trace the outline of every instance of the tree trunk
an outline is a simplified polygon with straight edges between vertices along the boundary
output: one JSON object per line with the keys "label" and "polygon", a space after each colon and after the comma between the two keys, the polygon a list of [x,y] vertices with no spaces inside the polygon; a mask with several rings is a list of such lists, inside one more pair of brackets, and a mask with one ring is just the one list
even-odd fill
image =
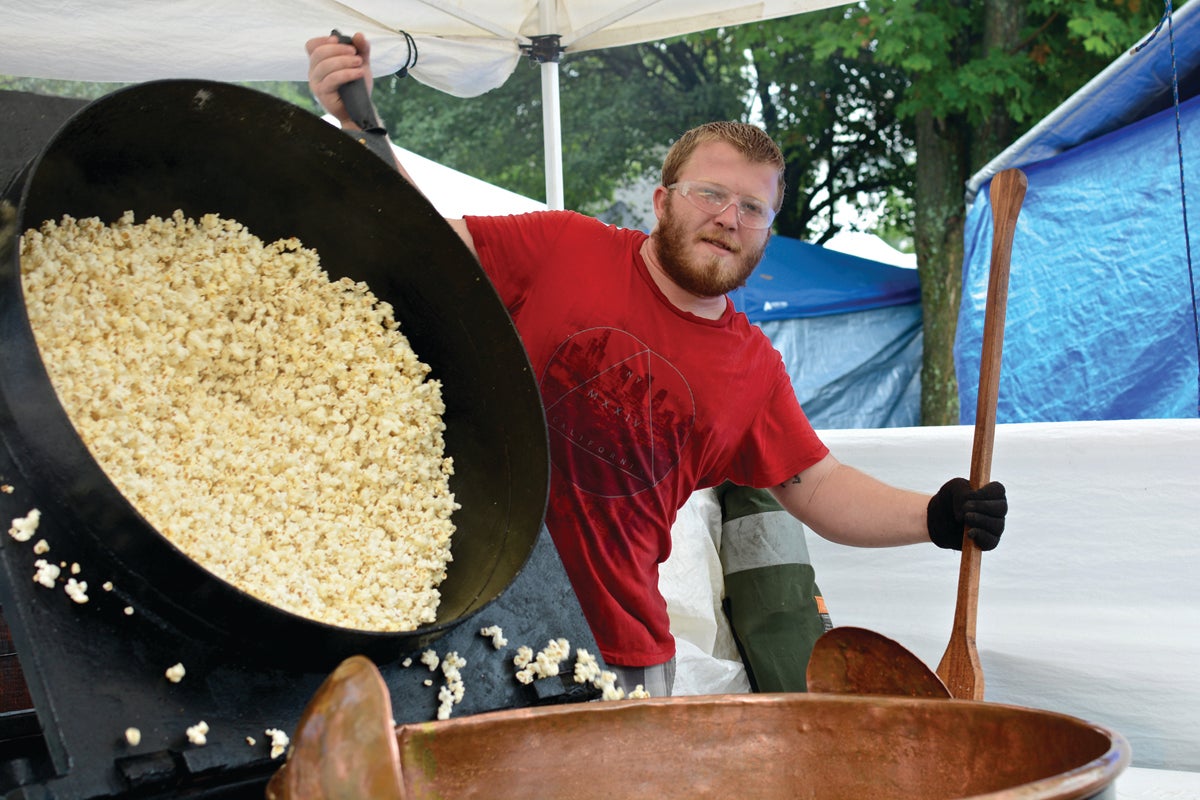
{"label": "tree trunk", "polygon": [[957,384],[953,358],[953,349],[962,283],[964,204],[964,183],[967,177],[967,144],[962,133],[968,127],[960,124],[948,124],[926,112],[920,112],[916,126],[915,243],[921,287],[923,322],[923,347],[921,413],[921,425],[950,425],[959,423]]}
{"label": "tree trunk", "polygon": [[[996,99],[995,106],[982,123],[973,125],[963,118],[938,119],[927,111],[919,113],[916,120],[915,243],[922,290],[923,334],[921,421],[923,425],[959,424],[958,388],[953,353],[962,288],[962,269],[964,250],[965,184],[976,170],[984,166],[1012,141],[1014,124],[1001,98]],[[1008,52],[1016,50],[1025,14],[1023,0],[984,0],[983,51],[997,49]],[[964,62],[973,57],[965,41],[959,45]]]}
{"label": "tree trunk", "polygon": [[[985,53],[993,50],[1008,53],[1017,51],[1020,45],[1021,33],[1026,16],[1024,0],[986,0],[984,7],[983,45]],[[972,174],[996,157],[1015,139],[1016,125],[1001,98],[997,98],[994,106],[984,123],[975,127],[969,153],[969,165]]]}

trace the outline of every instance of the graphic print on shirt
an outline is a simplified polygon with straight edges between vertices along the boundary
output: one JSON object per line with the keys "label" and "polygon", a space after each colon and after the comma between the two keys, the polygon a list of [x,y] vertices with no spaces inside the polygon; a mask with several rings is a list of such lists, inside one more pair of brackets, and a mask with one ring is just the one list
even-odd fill
{"label": "graphic print on shirt", "polygon": [[683,375],[668,361],[627,332],[611,328],[592,328],[575,333],[561,344],[548,362],[541,380],[553,464],[581,490],[604,497],[628,497],[655,486],[674,469],[696,421],[692,390]]}

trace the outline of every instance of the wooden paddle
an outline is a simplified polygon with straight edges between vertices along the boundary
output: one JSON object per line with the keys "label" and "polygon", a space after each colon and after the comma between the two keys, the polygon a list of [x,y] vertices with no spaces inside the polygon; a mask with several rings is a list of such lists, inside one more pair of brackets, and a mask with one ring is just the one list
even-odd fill
{"label": "wooden paddle", "polygon": [[[883,694],[919,697],[949,697],[978,700],[983,698],[984,681],[975,638],[981,550],[964,534],[954,623],[949,643],[936,673],[900,644],[871,630],[846,626],[833,628],[817,640],[808,663],[806,676],[808,691],[853,694]],[[1014,168],[998,173],[992,180],[990,194],[993,216],[993,242],[983,338],[979,390],[970,477],[973,489],[989,483],[1012,242],[1028,179]]]}
{"label": "wooden paddle", "polygon": [[[992,456],[1003,343],[1011,253],[1016,224],[1027,186],[1026,176],[1018,169],[1009,169],[999,173],[992,179],[990,193],[993,222],[993,243],[982,346],[981,364],[970,475],[971,486],[978,489],[989,482]],[[964,532],[956,608],[950,641],[937,669],[937,673],[955,698],[981,700],[984,693],[984,679],[975,641],[981,557],[981,550]]]}

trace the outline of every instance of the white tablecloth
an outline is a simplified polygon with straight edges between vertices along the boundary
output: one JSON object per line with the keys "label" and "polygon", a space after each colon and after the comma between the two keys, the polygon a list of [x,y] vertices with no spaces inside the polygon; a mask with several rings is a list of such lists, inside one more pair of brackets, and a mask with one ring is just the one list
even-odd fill
{"label": "white tablecloth", "polygon": [[1192,772],[1161,770],[1132,767],[1125,770],[1116,780],[1117,800],[1197,800],[1200,796],[1200,772]]}
{"label": "white tablecloth", "polygon": [[[976,639],[986,679],[985,700],[1065,713],[1113,729],[1130,741],[1134,767],[1200,774],[1200,495],[1200,419],[998,425],[991,474],[1007,486],[1011,511],[1001,547],[983,557]],[[868,550],[837,546],[810,533],[807,542],[834,624],[867,627],[897,640],[934,668],[940,659],[953,623],[959,554],[929,546]],[[711,575],[704,515],[686,507],[676,530],[677,541],[689,540],[664,567],[662,587],[681,629],[680,683],[685,693],[703,693],[711,671],[715,676],[714,690],[738,685],[736,654],[720,648],[722,620],[714,610],[711,635],[696,636],[705,602],[719,607],[719,581],[703,592],[694,586]],[[904,488],[934,491],[946,478],[969,473],[973,433],[969,426],[821,432],[838,459]],[[1155,797],[1137,776],[1117,786],[1131,798]]]}

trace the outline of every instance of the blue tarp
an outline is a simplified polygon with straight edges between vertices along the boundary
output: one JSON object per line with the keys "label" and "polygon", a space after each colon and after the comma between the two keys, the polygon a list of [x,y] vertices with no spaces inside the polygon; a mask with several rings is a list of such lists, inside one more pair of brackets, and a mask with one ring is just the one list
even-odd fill
{"label": "blue tarp", "polygon": [[743,288],[731,293],[735,306],[761,327],[782,355],[799,398],[814,427],[825,429],[899,427],[919,425],[922,336],[919,281],[916,271],[833,251],[805,242],[776,236],[771,239],[762,262]]}
{"label": "blue tarp", "polygon": [[[980,190],[967,216],[964,246],[964,281],[955,352],[962,423],[974,422],[992,235],[988,180],[999,168],[1020,167],[1029,184],[1014,236],[997,416],[998,423],[1196,417],[1199,390],[1196,324],[1183,215],[1180,145],[1187,187],[1200,186],[1200,97],[1181,102],[1179,120],[1169,99],[1171,67],[1165,28],[1151,47],[1117,62],[1126,86],[1141,86],[1142,93],[1132,97],[1110,94],[1101,103],[1091,96],[1067,104],[1074,110],[1055,113],[1071,131],[1049,131],[1004,154],[980,176]],[[1193,3],[1176,14],[1175,41],[1180,64],[1200,73],[1200,14],[1183,15]],[[1200,268],[1200,201],[1193,192],[1187,197],[1192,269]],[[1166,109],[1109,131],[1123,104]],[[1053,153],[1064,139],[1083,141],[1045,158],[1047,140]],[[1169,98],[1151,103],[1146,96],[1155,87],[1165,90]],[[1087,133],[1088,109],[1093,109],[1097,136]],[[1180,86],[1195,86],[1195,78],[1183,71]],[[1139,84],[1136,69],[1147,70]]]}
{"label": "blue tarp", "polygon": [[923,343],[921,307],[917,302],[853,312],[791,320],[770,320],[759,324],[783,357],[802,407],[815,428],[822,429],[909,427],[920,425],[921,364]]}
{"label": "blue tarp", "polygon": [[920,288],[916,271],[826,249],[817,245],[775,235],[769,242],[762,261],[745,286],[730,294],[736,306],[755,322],[772,320],[815,317],[920,302]]}

